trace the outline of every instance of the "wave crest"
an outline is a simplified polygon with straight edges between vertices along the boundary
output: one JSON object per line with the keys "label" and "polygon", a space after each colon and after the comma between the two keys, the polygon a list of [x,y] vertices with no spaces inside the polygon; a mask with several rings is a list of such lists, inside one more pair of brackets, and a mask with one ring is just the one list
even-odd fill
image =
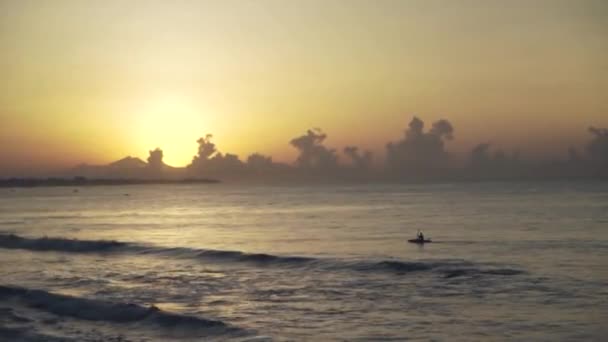
{"label": "wave crest", "polygon": [[152,322],[164,327],[205,328],[203,329],[218,328],[225,330],[232,330],[236,329],[219,320],[214,320],[172,313],[163,311],[154,306],[145,306],[129,303],[117,303],[94,299],[83,298],[53,293],[41,290],[7,286],[0,285],[0,298],[17,298],[27,306],[57,315],[92,321],[102,321],[118,323],[140,322],[138,321]]}
{"label": "wave crest", "polygon": [[79,253],[88,252],[100,252],[114,250],[127,245],[126,243],[116,241],[100,240],[82,240],[59,238],[51,238],[47,237],[39,238],[27,238],[12,234],[0,234],[0,247],[10,249],[23,249],[37,251],[54,251]]}
{"label": "wave crest", "polygon": [[52,251],[78,253],[97,252],[118,252],[161,256],[184,259],[203,260],[211,260],[215,262],[238,263],[247,263],[259,266],[270,267],[300,268],[304,267],[330,271],[386,272],[384,273],[402,274],[435,270],[448,278],[482,275],[505,276],[517,275],[525,272],[520,270],[508,268],[484,267],[470,263],[454,260],[443,261],[439,260],[429,261],[373,260],[352,260],[295,256],[283,256],[261,253],[248,253],[239,251],[200,249],[184,247],[171,247],[149,246],[123,242],[100,240],[80,240],[56,238],[26,238],[11,234],[0,234],[0,247],[4,248],[33,250],[38,251]]}
{"label": "wave crest", "polygon": [[522,274],[525,272],[517,269],[507,268],[493,268],[487,269],[470,268],[466,269],[449,269],[444,272],[444,278],[453,278],[469,276],[489,275],[502,276],[509,276]]}

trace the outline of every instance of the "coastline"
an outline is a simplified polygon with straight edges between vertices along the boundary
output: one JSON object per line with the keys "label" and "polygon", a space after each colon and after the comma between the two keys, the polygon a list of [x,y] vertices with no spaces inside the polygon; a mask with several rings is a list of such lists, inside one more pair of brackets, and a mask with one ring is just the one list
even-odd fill
{"label": "coastline", "polygon": [[180,179],[176,180],[156,179],[89,179],[81,177],[73,178],[18,178],[0,179],[0,188],[13,188],[36,187],[51,187],[74,186],[113,186],[136,185],[180,184],[213,184],[220,183],[220,180],[214,179]]}

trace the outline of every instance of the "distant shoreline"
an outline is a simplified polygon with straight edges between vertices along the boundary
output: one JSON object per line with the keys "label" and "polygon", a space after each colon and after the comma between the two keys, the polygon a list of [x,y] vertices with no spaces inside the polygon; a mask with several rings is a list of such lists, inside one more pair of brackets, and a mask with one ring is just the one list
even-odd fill
{"label": "distant shoreline", "polygon": [[89,179],[80,177],[74,178],[20,178],[0,179],[0,188],[13,188],[36,187],[52,187],[75,186],[104,186],[139,185],[177,184],[211,184],[220,183],[220,181],[215,179],[185,179],[173,180],[151,179]]}

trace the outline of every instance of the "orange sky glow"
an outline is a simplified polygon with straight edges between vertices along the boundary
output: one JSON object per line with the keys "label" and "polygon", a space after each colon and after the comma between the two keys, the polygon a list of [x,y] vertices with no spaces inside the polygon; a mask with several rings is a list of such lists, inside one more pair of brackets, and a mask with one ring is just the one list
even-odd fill
{"label": "orange sky glow", "polygon": [[601,0],[478,1],[368,0],[292,1],[266,0],[252,1],[31,1],[3,0],[0,7],[0,168],[16,173],[29,169],[62,168],[81,163],[107,163],[130,154],[145,159],[150,149],[161,147],[167,164],[185,167],[197,151],[196,139],[211,132],[220,151],[238,154],[243,159],[255,151],[273,156],[275,160],[292,162],[296,152],[288,142],[308,129],[319,126],[328,134],[327,145],[340,149],[349,144],[368,148],[381,158],[386,142],[399,139],[413,114],[430,124],[441,117],[452,121],[456,135],[447,150],[462,155],[478,142],[489,142],[533,156],[563,156],[569,145],[581,146],[588,137],[587,126],[608,127],[608,4]]}

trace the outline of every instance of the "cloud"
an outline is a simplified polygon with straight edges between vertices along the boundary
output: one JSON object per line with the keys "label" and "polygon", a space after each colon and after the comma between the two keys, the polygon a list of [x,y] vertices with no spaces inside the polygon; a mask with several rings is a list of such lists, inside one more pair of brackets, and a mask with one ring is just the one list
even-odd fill
{"label": "cloud", "polygon": [[199,168],[204,166],[217,151],[216,146],[211,140],[213,136],[210,133],[204,136],[206,137],[202,137],[197,140],[198,145],[198,150],[197,155],[195,155],[192,162],[190,166],[194,168]]}
{"label": "cloud", "polygon": [[304,135],[294,138],[289,143],[298,150],[299,154],[295,162],[296,168],[311,170],[328,170],[337,168],[338,164],[338,157],[335,150],[326,148],[323,144],[324,141],[328,136],[319,129],[309,129]]}
{"label": "cloud", "polygon": [[466,178],[473,179],[490,179],[494,178],[498,179],[522,177],[533,171],[531,166],[521,160],[518,150],[508,154],[501,149],[496,149],[492,155],[491,150],[491,144],[487,143],[482,143],[475,146],[471,151],[470,157],[465,175]]}
{"label": "cloud", "polygon": [[604,128],[600,128],[590,127],[588,130],[592,137],[591,141],[586,145],[586,150],[591,159],[591,161],[597,164],[608,166],[608,129]]}
{"label": "cloud", "polygon": [[367,170],[371,169],[372,165],[372,158],[373,156],[371,152],[366,150],[362,155],[359,151],[358,147],[354,146],[346,146],[343,151],[345,155],[351,159],[352,167],[358,170]]}
{"label": "cloud", "polygon": [[481,168],[485,167],[488,163],[490,163],[492,158],[489,154],[489,151],[491,144],[487,143],[482,143],[477,145],[473,148],[471,152],[470,163],[471,166],[477,168]]}
{"label": "cloud", "polygon": [[245,170],[245,164],[241,161],[237,155],[229,153],[223,154],[219,152],[212,140],[212,134],[208,134],[204,137],[197,139],[198,147],[197,155],[194,156],[191,164],[187,166],[190,176],[196,176],[215,177],[223,175],[224,176],[233,176],[243,174]]}
{"label": "cloud", "polygon": [[248,169],[253,173],[257,175],[262,175],[268,172],[272,172],[275,167],[275,163],[273,163],[272,157],[267,156],[257,153],[252,153],[247,159],[246,165]]}
{"label": "cloud", "polygon": [[159,148],[155,148],[157,149],[151,150],[149,152],[149,157],[147,158],[148,166],[151,170],[157,171],[161,171],[164,165],[163,160],[163,151]]}
{"label": "cloud", "polygon": [[591,138],[580,155],[574,148],[569,148],[568,157],[561,160],[522,160],[518,152],[508,153],[485,142],[474,146],[464,164],[458,164],[447,151],[447,143],[454,138],[454,128],[450,122],[442,119],[433,123],[429,129],[425,130],[425,122],[413,116],[401,139],[387,143],[384,167],[372,164],[372,153],[351,145],[342,148],[346,161],[340,165],[336,150],[325,146],[327,135],[320,129],[309,129],[305,133],[290,140],[289,144],[299,152],[292,165],[274,162],[271,156],[253,152],[244,163],[236,154],[220,152],[209,134],[197,140],[198,149],[190,164],[185,168],[172,168],[163,163],[163,151],[159,148],[149,151],[147,163],[137,158],[128,157],[107,165],[93,166],[83,165],[70,171],[69,175],[96,178],[169,178],[176,179],[188,177],[216,178],[226,180],[298,181],[302,180],[343,181],[400,180],[459,180],[603,178],[608,177],[608,129],[589,127]]}
{"label": "cloud", "polygon": [[448,154],[444,147],[447,141],[453,139],[454,128],[449,121],[443,119],[435,122],[429,131],[424,133],[424,122],[417,117],[413,117],[409,124],[408,128],[405,132],[404,138],[396,142],[389,142],[387,145],[387,154],[386,165],[389,172],[399,175],[420,175],[424,173],[433,172],[447,167],[448,158]]}
{"label": "cloud", "polygon": [[239,158],[236,154],[227,153],[223,156],[221,153],[217,153],[212,159],[213,169],[220,172],[235,173],[241,173],[244,171],[245,165]]}

